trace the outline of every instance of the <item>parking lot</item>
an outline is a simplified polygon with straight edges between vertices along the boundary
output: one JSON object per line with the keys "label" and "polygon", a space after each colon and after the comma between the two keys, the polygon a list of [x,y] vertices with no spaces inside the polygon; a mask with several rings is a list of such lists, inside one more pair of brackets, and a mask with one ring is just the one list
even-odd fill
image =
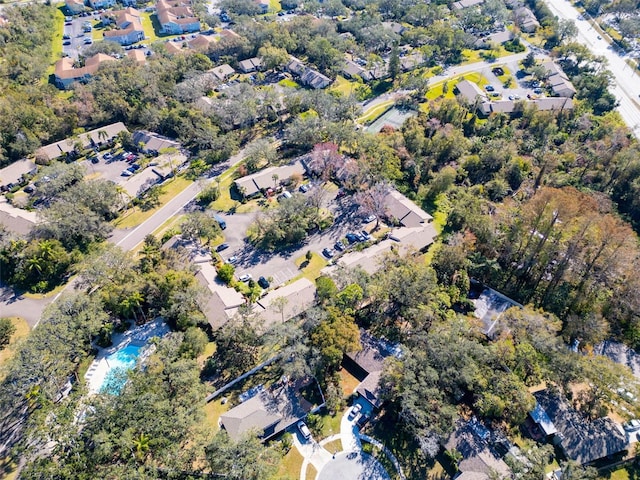
{"label": "parking lot", "polygon": [[363,224],[362,218],[350,197],[336,199],[336,192],[328,192],[324,202],[325,207],[332,211],[335,220],[333,225],[327,230],[310,235],[304,243],[278,252],[270,252],[258,250],[246,240],[246,232],[257,216],[258,212],[239,214],[220,214],[227,224],[227,228],[224,230],[225,242],[229,244],[229,248],[219,254],[225,261],[233,256],[237,257],[236,272],[237,277],[247,273],[252,275],[254,280],[261,276],[273,278],[272,286],[276,286],[286,282],[301,273],[299,269],[295,264],[295,260],[305,255],[309,250],[322,256],[322,250],[327,247],[332,248],[337,241],[344,238],[347,233],[352,231],[359,232],[364,228],[371,229],[375,223]]}
{"label": "parking lot", "polygon": [[77,59],[79,55],[92,44],[87,43],[92,37],[92,33],[83,31],[83,26],[85,22],[89,22],[93,25],[98,19],[97,12],[93,12],[97,15],[81,16],[76,16],[70,21],[65,21],[63,35],[70,37],[68,39],[63,37],[63,55],[67,56],[73,59]]}

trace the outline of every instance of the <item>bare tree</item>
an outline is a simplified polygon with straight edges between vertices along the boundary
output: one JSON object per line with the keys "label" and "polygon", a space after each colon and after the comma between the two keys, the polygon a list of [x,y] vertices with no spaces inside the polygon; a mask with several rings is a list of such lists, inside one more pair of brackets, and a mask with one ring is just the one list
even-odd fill
{"label": "bare tree", "polygon": [[321,178],[326,182],[332,177],[339,168],[343,161],[343,157],[338,151],[338,146],[333,143],[321,143],[315,145],[310,157],[309,166],[313,173]]}
{"label": "bare tree", "polygon": [[379,227],[380,218],[387,216],[387,197],[392,188],[387,182],[379,182],[364,190],[357,193],[354,197],[355,202],[357,203],[360,211],[366,215],[376,215],[376,221],[375,230]]}

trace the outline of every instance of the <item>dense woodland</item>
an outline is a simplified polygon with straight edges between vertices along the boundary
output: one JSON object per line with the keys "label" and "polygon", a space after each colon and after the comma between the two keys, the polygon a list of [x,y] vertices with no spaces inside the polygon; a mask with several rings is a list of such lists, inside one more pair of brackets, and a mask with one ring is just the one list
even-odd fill
{"label": "dense woodland", "polygon": [[[342,22],[299,17],[285,25],[250,19],[252,2],[226,0],[226,8],[234,14],[240,39],[218,42],[210,53],[168,57],[160,45],[146,67],[125,60],[105,65],[92,81],[63,96],[46,82],[55,11],[44,5],[6,8],[8,25],[0,28],[0,165],[32,153],[40,145],[111,121],[122,121],[180,139],[193,153],[191,176],[226,158],[258,132],[284,128],[283,148],[289,153],[328,151],[333,154],[313,157],[324,181],[336,181],[362,204],[374,204],[376,190],[392,184],[436,217],[444,231],[425,262],[389,253],[379,274],[351,271],[317,279],[318,304],[298,320],[264,331],[248,309],[218,332],[209,331],[203,312],[204,296],[184,256],[160,249],[160,241],[149,236],[138,258],[103,244],[121,194],[110,185],[84,180],[74,164],[51,164],[39,174],[55,179],[38,192],[43,225],[31,238],[19,238],[4,231],[0,237],[0,261],[12,285],[44,292],[78,272],[78,289],[55,302],[0,374],[0,439],[26,460],[23,478],[192,478],[220,474],[239,479],[271,479],[287,441],[263,445],[252,436],[236,444],[203,422],[204,381],[237,375],[255,366],[266,353],[280,352],[279,371],[291,377],[315,376],[324,390],[329,414],[345,407],[338,375],[343,353],[359,349],[359,326],[403,345],[403,358],[390,360],[383,376],[386,415],[411,442],[424,466],[451,431],[456,418],[471,411],[505,432],[518,427],[534,403],[528,388],[544,381],[570,395],[572,384],[587,386],[570,399],[587,417],[597,418],[622,401],[614,391],[622,381],[636,392],[629,370],[589,354],[596,343],[611,337],[640,348],[637,230],[640,226],[640,147],[615,113],[606,70],[537,2],[531,3],[541,19],[548,45],[578,89],[575,110],[552,114],[526,108],[514,118],[502,114],[480,119],[462,102],[439,98],[401,128],[372,135],[353,129],[361,99],[372,93],[364,88],[347,98],[332,93],[239,84],[225,91],[207,112],[195,107],[193,101],[211,91],[198,77],[215,64],[260,53],[273,66],[282,65],[288,53],[302,56],[325,73],[335,74],[345,49],[357,49],[372,62],[399,40],[420,48],[434,64],[457,61],[470,40],[463,27],[508,16],[502,2],[486,1],[480,18],[457,18],[460,28],[451,28],[449,10],[443,3],[328,1],[322,6],[329,15],[342,15],[346,6],[358,13]],[[176,331],[158,343],[145,368],[134,370],[120,395],[85,396],[84,386],[78,384],[68,399],[56,404],[60,390],[92,352],[92,341],[108,346],[112,332],[162,315]],[[527,307],[507,311],[492,342],[480,334],[468,299],[472,279],[494,287]],[[298,239],[321,221],[312,200],[264,215],[263,226],[286,220],[299,224],[296,231],[257,230],[256,240],[268,249]],[[390,86],[412,88],[402,103],[414,107],[423,102],[426,85],[400,75]],[[257,142],[243,170],[281,161],[281,155]],[[414,26],[401,39],[378,27],[382,20],[400,20]],[[527,452],[533,467],[522,478],[539,478],[546,452]],[[193,214],[181,225],[184,233],[197,239],[202,219]],[[337,179],[333,161],[345,155],[352,159],[347,175]],[[196,360],[209,340],[216,341],[216,352],[201,365]],[[593,472],[568,468],[566,478],[593,478]],[[578,339],[579,354],[566,347]]]}

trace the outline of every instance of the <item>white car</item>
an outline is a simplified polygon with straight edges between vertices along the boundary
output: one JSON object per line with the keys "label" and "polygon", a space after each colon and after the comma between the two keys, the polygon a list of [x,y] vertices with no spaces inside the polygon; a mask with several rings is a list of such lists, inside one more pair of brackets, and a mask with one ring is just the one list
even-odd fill
{"label": "white car", "polygon": [[303,421],[299,421],[301,422],[298,422],[297,427],[304,438],[308,440],[311,438],[311,433],[309,429]]}
{"label": "white car", "polygon": [[632,419],[627,423],[623,425],[624,430],[631,433],[640,430],[640,420],[636,419]]}
{"label": "white car", "polygon": [[252,279],[252,275],[250,274],[243,274],[243,275],[239,277],[239,281],[242,282],[247,282]]}
{"label": "white car", "polygon": [[364,219],[364,223],[370,223],[376,220],[376,215],[369,215]]}
{"label": "white car", "polygon": [[355,418],[361,411],[362,410],[362,406],[361,404],[357,404],[352,407],[350,414],[351,419],[352,418]]}

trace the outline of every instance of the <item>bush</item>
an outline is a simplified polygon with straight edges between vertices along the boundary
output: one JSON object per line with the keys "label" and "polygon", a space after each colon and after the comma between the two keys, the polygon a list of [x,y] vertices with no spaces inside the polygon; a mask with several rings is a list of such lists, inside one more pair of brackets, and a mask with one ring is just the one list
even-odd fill
{"label": "bush", "polygon": [[234,266],[230,264],[223,264],[217,269],[217,274],[221,281],[222,281],[228,285],[233,281],[235,270]]}

